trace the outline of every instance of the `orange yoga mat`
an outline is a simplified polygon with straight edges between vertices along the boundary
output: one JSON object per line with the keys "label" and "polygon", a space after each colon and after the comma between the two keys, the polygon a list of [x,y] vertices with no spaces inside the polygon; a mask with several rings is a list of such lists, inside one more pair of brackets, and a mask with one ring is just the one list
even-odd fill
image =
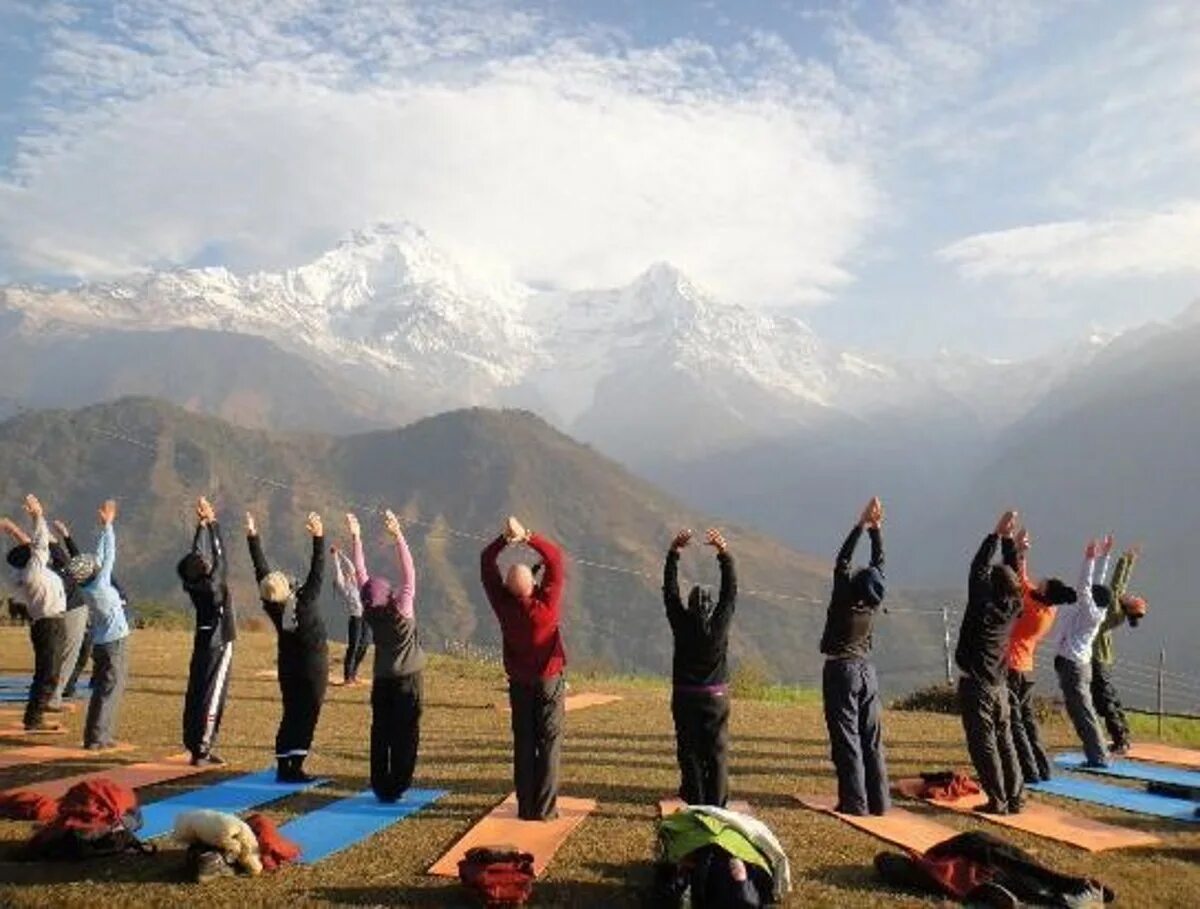
{"label": "orange yoga mat", "polygon": [[[97,754],[82,748],[68,748],[46,745],[36,745],[9,749],[0,753],[0,769],[16,766],[41,763],[58,760],[95,758]],[[121,743],[108,752],[101,752],[101,754],[126,752],[133,750],[133,744]]]}
{"label": "orange yoga mat", "polygon": [[[564,708],[566,712],[570,712],[596,706],[600,706],[622,700],[621,696],[608,694],[592,693],[581,693],[565,697]],[[506,703],[499,703],[495,705],[498,711],[506,713],[510,712],[510,706]]]}
{"label": "orange yoga mat", "polygon": [[15,725],[0,727],[0,737],[5,738],[9,738],[18,737],[22,738],[29,737],[35,737],[42,738],[63,735],[67,733],[67,728],[60,723],[57,728],[41,730],[26,730],[22,724],[15,724]]}
{"label": "orange yoga mat", "polygon": [[836,800],[835,796],[797,795],[796,800],[809,809],[827,814],[887,842],[918,853],[923,853],[934,845],[958,834],[958,830],[901,808],[893,806],[884,816],[869,816],[847,815],[834,811]]}
{"label": "orange yoga mat", "polygon": [[[1073,814],[1046,803],[1029,801],[1021,812],[1015,815],[992,815],[975,812],[988,801],[985,795],[978,794],[954,800],[922,799],[928,804],[962,813],[969,813],[997,824],[1068,844],[1093,852],[1150,845],[1160,842],[1159,838],[1149,834],[1109,824],[1086,817]],[[897,781],[893,786],[893,792],[906,797],[919,799],[922,783],[919,777]]]}
{"label": "orange yoga mat", "polygon": [[1200,769],[1200,750],[1191,749],[1162,744],[1150,743],[1136,743],[1131,745],[1129,751],[1124,757],[1135,760],[1174,765],[1196,769]]}
{"label": "orange yoga mat", "polygon": [[557,801],[558,819],[551,821],[525,821],[518,819],[515,792],[500,803],[480,821],[428,870],[427,874],[457,878],[459,862],[472,847],[490,845],[511,845],[534,856],[534,870],[536,875],[540,875],[558,850],[577,826],[596,808],[596,801],[589,799],[559,797]]}
{"label": "orange yoga mat", "polygon": [[0,794],[7,795],[17,792],[32,792],[50,798],[58,798],[77,783],[88,779],[107,778],[134,789],[208,772],[213,767],[203,765],[196,767],[189,765],[190,755],[185,752],[154,761],[115,766],[102,770],[49,780],[25,787],[19,787]]}
{"label": "orange yoga mat", "polygon": [[[666,817],[684,809],[688,805],[678,798],[668,798],[659,801],[658,805],[660,817]],[[743,801],[730,801],[726,807],[730,810],[742,814],[752,815],[750,803]]]}

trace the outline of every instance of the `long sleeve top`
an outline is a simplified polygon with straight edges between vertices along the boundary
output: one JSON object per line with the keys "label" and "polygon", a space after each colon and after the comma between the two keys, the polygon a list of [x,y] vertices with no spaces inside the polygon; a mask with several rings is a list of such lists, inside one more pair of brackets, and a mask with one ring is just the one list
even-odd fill
{"label": "long sleeve top", "polygon": [[1117,559],[1111,584],[1112,598],[1093,645],[1093,661],[1109,665],[1115,660],[1115,652],[1112,631],[1127,621],[1127,616],[1121,604],[1121,598],[1126,594],[1136,560],[1136,554],[1127,552]]}
{"label": "long sleeve top", "polygon": [[1012,629],[1008,645],[1007,658],[1008,667],[1016,672],[1028,673],[1034,671],[1034,656],[1037,646],[1050,631],[1057,615],[1057,606],[1043,602],[1036,594],[1036,587],[1028,576],[1027,559],[1023,555],[1018,558],[1018,568],[1023,594],[1021,611]]}
{"label": "long sleeve top", "polygon": [[88,599],[92,629],[92,641],[96,644],[105,644],[125,638],[130,633],[121,596],[112,581],[116,558],[116,535],[112,524],[107,524],[101,529],[97,543],[96,557],[99,565],[97,574],[81,588]]}
{"label": "long sleeve top", "polygon": [[561,601],[565,585],[565,573],[562,553],[558,546],[539,534],[534,534],[527,543],[543,558],[544,570],[540,583],[530,597],[516,597],[505,585],[498,566],[499,556],[508,543],[501,535],[481,552],[481,581],[490,605],[501,626],[505,670],[510,679],[521,684],[532,684],[540,679],[556,677],[563,671],[566,661],[560,629]]}
{"label": "long sleeve top", "polygon": [[[1022,598],[1018,596],[996,598],[991,578],[993,561],[1000,538],[994,533],[985,537],[971,564],[968,588],[968,602],[964,612],[955,653],[955,660],[960,671],[981,684],[995,686],[1004,682],[1007,650],[1012,628],[1021,608]],[[1004,563],[1017,572],[1016,549],[1012,539],[1005,537],[1002,546]]]}
{"label": "long sleeve top", "polygon": [[[851,567],[854,553],[862,533],[862,526],[856,524],[846,538],[836,557],[833,575],[833,586],[824,629],[820,643],[820,652],[832,658],[855,658],[869,655],[872,644],[873,623],[881,604],[869,605],[861,602],[854,588]],[[868,532],[871,544],[871,566],[882,573],[885,562],[881,531],[873,526]]]}
{"label": "long sleeve top", "polygon": [[[230,642],[236,639],[236,614],[227,581],[228,563],[218,522],[207,524],[198,524],[193,538],[192,552],[202,555],[206,545],[209,573],[201,582],[184,586],[196,612],[196,635],[219,643]],[[219,631],[219,637],[213,635]]]}
{"label": "long sleeve top", "polygon": [[363,610],[359,584],[357,580],[357,574],[352,559],[340,550],[334,554],[334,587],[340,601],[349,617],[358,618],[362,616]]}
{"label": "long sleeve top", "polygon": [[667,554],[664,566],[663,596],[668,622],[672,630],[674,642],[672,676],[675,686],[709,687],[727,684],[729,678],[728,663],[728,646],[729,632],[736,605],[737,583],[734,559],[728,552],[719,552],[717,556],[721,580],[717,602],[710,615],[705,616],[686,608],[679,590],[678,574],[679,552],[671,548]]}
{"label": "long sleeve top", "polygon": [[46,521],[43,515],[36,520],[30,540],[31,557],[25,568],[12,570],[13,580],[25,602],[31,623],[42,619],[61,616],[66,610],[66,594],[63,582],[50,564],[50,532]]}
{"label": "long sleeve top", "polygon": [[[424,669],[426,658],[420,642],[414,608],[416,589],[416,577],[414,564],[406,539],[401,535],[395,540],[395,553],[400,574],[400,586],[394,587],[386,603],[380,606],[363,605],[363,616],[370,625],[374,640],[374,678],[393,678],[412,674]],[[356,574],[365,584],[369,579],[361,540],[354,540],[354,563]]]}
{"label": "long sleeve top", "polygon": [[[313,537],[311,558],[309,571],[303,583],[293,591],[295,615],[295,627],[289,629],[284,622],[284,614],[287,604],[262,601],[262,605],[278,634],[278,647],[281,671],[285,662],[304,658],[314,646],[324,647],[327,637],[318,602],[323,583],[325,558],[324,537]],[[258,535],[248,536],[248,542],[257,582],[261,582],[271,571]]]}
{"label": "long sleeve top", "polygon": [[[1093,643],[1106,614],[1106,608],[1098,605],[1093,588],[1097,572],[1097,558],[1085,556],[1081,567],[1077,590],[1077,602],[1065,611],[1061,622],[1057,651],[1058,655],[1080,664],[1086,664],[1091,662]],[[1099,563],[1099,576],[1103,577],[1107,572],[1108,556]]]}
{"label": "long sleeve top", "polygon": [[62,582],[64,589],[66,611],[88,607],[87,599],[79,585],[71,576],[68,571],[70,560],[80,553],[73,539],[69,536],[65,536],[62,540],[49,546],[51,566]]}

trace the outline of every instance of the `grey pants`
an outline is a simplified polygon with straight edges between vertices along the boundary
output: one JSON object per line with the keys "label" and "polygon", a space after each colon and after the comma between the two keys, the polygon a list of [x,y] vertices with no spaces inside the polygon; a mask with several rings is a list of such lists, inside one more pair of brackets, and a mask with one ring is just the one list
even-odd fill
{"label": "grey pants", "polygon": [[51,698],[50,706],[57,708],[62,706],[64,691],[74,668],[77,664],[80,651],[87,635],[88,619],[88,607],[78,607],[66,611],[63,616],[65,635],[65,639],[62,668]]}
{"label": "grey pants", "polygon": [[985,684],[968,676],[959,679],[958,695],[968,750],[984,791],[995,805],[1006,808],[1013,807],[1020,801],[1023,788],[1023,778],[1012,737],[1010,705],[1006,686]]}
{"label": "grey pants", "polygon": [[115,641],[93,644],[93,686],[85,724],[84,737],[84,746],[108,747],[114,744],[114,732],[125,687],[128,667],[127,637]]}
{"label": "grey pants", "polygon": [[1100,722],[1093,705],[1091,692],[1092,670],[1091,663],[1079,663],[1057,655],[1054,665],[1059,680],[1068,714],[1081,741],[1088,762],[1105,766],[1108,762],[1108,755]]}

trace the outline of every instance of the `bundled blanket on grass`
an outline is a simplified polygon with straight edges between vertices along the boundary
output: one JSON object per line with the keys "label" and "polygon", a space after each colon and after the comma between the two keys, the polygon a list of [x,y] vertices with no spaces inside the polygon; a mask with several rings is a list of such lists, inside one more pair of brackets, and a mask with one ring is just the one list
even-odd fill
{"label": "bundled blanket on grass", "polygon": [[973,778],[961,772],[946,770],[919,774],[923,784],[919,794],[919,798],[948,801],[954,801],[972,795],[978,795],[982,790]]}
{"label": "bundled blanket on grass", "polygon": [[296,860],[301,854],[300,846],[280,834],[275,824],[267,817],[258,812],[247,817],[246,822],[257,838],[262,866],[265,871],[273,871]]}
{"label": "bundled blanket on grass", "polygon": [[777,838],[765,824],[749,815],[711,806],[692,806],[661,819],[659,829],[660,854],[665,862],[677,864],[693,853],[708,846],[715,846],[737,859],[761,869],[770,876],[774,901],[778,902],[792,887],[789,862]]}

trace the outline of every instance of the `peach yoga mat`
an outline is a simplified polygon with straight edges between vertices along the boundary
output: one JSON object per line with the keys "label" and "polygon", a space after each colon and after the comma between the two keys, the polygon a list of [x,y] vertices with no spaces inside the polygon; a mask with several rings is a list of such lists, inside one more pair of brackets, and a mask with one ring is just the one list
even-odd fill
{"label": "peach yoga mat", "polygon": [[18,724],[0,727],[0,738],[39,738],[52,737],[66,734],[68,730],[65,725],[59,724],[57,728],[40,730],[26,730],[22,724]]}
{"label": "peach yoga mat", "polygon": [[1131,745],[1125,757],[1129,759],[1146,761],[1154,763],[1170,764],[1195,769],[1200,769],[1200,750],[1191,749],[1156,743],[1136,743]]}
{"label": "peach yoga mat", "polygon": [[[1028,801],[1021,813],[1014,815],[991,815],[974,811],[988,800],[982,793],[951,801],[945,800],[921,799],[928,804],[962,813],[968,813],[997,824],[1068,844],[1093,852],[1150,845],[1160,842],[1159,838],[1147,833],[1117,826],[1067,812],[1057,807],[1040,802]],[[923,784],[918,777],[898,781],[892,786],[895,793],[909,798],[920,799],[919,793]]]}
{"label": "peach yoga mat", "polygon": [[596,807],[596,800],[562,797],[557,799],[559,817],[552,821],[525,821],[518,819],[515,793],[507,797],[482,819],[428,870],[428,874],[449,877],[458,877],[458,863],[472,847],[490,845],[511,845],[534,856],[534,869],[536,876],[542,873],[558,850],[574,830]]}
{"label": "peach yoga mat", "polygon": [[[666,817],[688,807],[680,798],[667,798],[659,801],[658,805],[660,817]],[[752,815],[751,805],[745,801],[730,801],[726,807],[730,810],[742,814]]]}
{"label": "peach yoga mat", "polygon": [[[97,754],[82,748],[68,748],[46,745],[35,745],[8,749],[0,753],[0,769],[16,766],[60,760],[95,758]],[[133,750],[133,744],[121,743],[108,752],[101,752],[101,754],[127,752]]]}
{"label": "peach yoga mat", "polygon": [[893,806],[886,815],[878,816],[871,815],[861,816],[843,814],[835,811],[836,797],[816,795],[796,795],[796,800],[809,809],[827,814],[887,842],[918,853],[923,853],[933,846],[959,833],[960,831],[904,809]]}
{"label": "peach yoga mat", "polygon": [[77,783],[89,779],[106,778],[135,789],[203,773],[214,768],[206,765],[194,767],[189,764],[190,756],[186,752],[153,761],[115,766],[101,770],[42,782],[9,790],[4,795],[16,792],[32,792],[51,798],[58,798]]}
{"label": "peach yoga mat", "polygon": [[[564,708],[567,713],[591,707],[604,705],[622,700],[621,696],[608,694],[594,693],[580,693],[565,697]],[[506,703],[496,703],[496,709],[501,712],[506,713],[510,712],[510,706]]]}

